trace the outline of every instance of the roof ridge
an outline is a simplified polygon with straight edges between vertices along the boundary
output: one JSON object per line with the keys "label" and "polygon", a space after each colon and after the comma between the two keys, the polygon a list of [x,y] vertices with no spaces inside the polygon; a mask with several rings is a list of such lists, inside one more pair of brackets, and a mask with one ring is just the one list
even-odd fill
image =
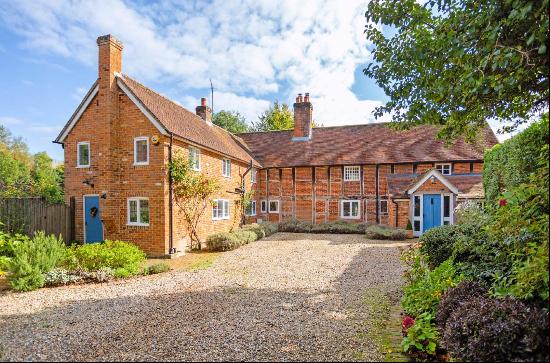
{"label": "roof ridge", "polygon": [[[355,124],[343,125],[323,126],[313,127],[313,130],[318,130],[334,128],[356,127],[375,126],[386,125],[394,123],[391,121],[385,121],[383,122],[374,122],[363,124]],[[249,134],[269,133],[274,132],[284,132],[293,131],[293,129],[286,129],[284,130],[275,130],[261,131],[257,131],[243,132],[236,135]]]}

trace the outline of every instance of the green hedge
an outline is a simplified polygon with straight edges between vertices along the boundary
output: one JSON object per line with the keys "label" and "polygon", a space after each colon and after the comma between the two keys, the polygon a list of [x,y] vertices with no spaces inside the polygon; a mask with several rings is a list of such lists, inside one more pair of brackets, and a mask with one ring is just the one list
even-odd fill
{"label": "green hedge", "polygon": [[485,153],[484,162],[483,184],[484,184],[486,200],[493,205],[502,193],[510,189],[528,181],[530,173],[537,169],[537,163],[544,145],[548,144],[549,136],[549,127],[548,114],[545,114],[541,119],[519,134],[501,144],[496,145]]}
{"label": "green hedge", "polygon": [[365,232],[366,224],[358,223],[352,223],[344,221],[336,221],[317,224],[313,224],[309,222],[296,219],[293,218],[279,223],[279,231],[284,232],[307,233],[324,233],[347,234],[361,234]]}
{"label": "green hedge", "polygon": [[407,231],[402,229],[389,227],[382,225],[371,225],[366,228],[365,234],[366,238],[376,240],[405,240],[407,237]]}
{"label": "green hedge", "polygon": [[228,251],[270,235],[277,232],[277,225],[269,222],[264,222],[256,225],[256,223],[244,226],[243,228],[234,230],[230,232],[217,233],[209,236],[206,241],[208,249],[212,251]]}

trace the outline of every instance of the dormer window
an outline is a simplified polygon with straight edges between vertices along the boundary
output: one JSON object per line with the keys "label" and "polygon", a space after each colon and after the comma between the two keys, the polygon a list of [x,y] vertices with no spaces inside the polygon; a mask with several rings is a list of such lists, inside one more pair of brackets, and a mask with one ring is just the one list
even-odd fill
{"label": "dormer window", "polygon": [[451,175],[452,172],[452,168],[450,163],[438,163],[440,164],[435,164],[435,168],[443,175]]}

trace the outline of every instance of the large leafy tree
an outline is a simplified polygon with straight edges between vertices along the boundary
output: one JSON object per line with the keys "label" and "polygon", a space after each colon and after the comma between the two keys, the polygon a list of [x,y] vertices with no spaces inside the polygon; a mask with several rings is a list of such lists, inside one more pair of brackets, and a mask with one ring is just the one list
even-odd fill
{"label": "large leafy tree", "polygon": [[[537,113],[548,108],[549,87],[548,50],[547,46],[549,29],[548,0],[429,0],[422,4],[414,0],[373,0],[368,4],[366,36],[374,44],[373,61],[363,72],[368,76],[374,78],[390,98],[389,102],[375,110],[376,117],[392,112],[394,120],[405,127],[423,123],[441,125],[440,137],[452,139],[464,134],[472,139],[489,118],[512,123],[503,130],[510,131]],[[383,33],[380,29],[390,30]]]}
{"label": "large leafy tree", "polygon": [[249,130],[249,126],[245,118],[237,111],[229,111],[223,110],[214,114],[212,119],[213,123],[225,129],[230,132],[235,134],[247,132]]}
{"label": "large leafy tree", "polygon": [[254,131],[263,131],[286,130],[294,128],[294,120],[293,113],[287,104],[283,103],[282,104],[277,101],[275,101],[273,105],[268,108],[261,116],[260,114],[258,121],[253,123],[251,129]]}
{"label": "large leafy tree", "polygon": [[54,167],[51,158],[44,152],[33,155],[28,151],[28,147],[22,139],[14,137],[9,130],[0,125],[0,197],[14,197],[41,196],[46,198],[50,203],[63,203],[63,166]]}

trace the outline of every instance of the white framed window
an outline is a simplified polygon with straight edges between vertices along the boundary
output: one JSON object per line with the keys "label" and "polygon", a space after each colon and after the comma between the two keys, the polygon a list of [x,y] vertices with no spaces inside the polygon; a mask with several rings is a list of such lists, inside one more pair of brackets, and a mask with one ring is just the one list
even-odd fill
{"label": "white framed window", "polygon": [[149,137],[135,137],[134,140],[134,165],[149,165]]}
{"label": "white framed window", "polygon": [[344,169],[344,181],[360,181],[360,167],[358,166],[345,166]]}
{"label": "white framed window", "polygon": [[279,213],[279,200],[269,200],[268,204],[269,208],[269,213]]}
{"label": "white framed window", "polygon": [[248,216],[255,216],[256,214],[256,201],[252,200],[254,201],[249,202],[251,203],[247,206],[245,213]]}
{"label": "white framed window", "polygon": [[380,214],[385,215],[389,214],[388,213],[388,200],[380,200],[379,203],[379,208]]}
{"label": "white framed window", "polygon": [[360,217],[360,201],[358,200],[342,200],[341,203],[341,212],[340,214],[341,218],[346,219],[359,219]]}
{"label": "white framed window", "polygon": [[255,168],[252,168],[251,171],[251,183],[256,183],[257,171]]}
{"label": "white framed window", "polygon": [[214,220],[218,220],[229,219],[230,213],[229,205],[229,201],[224,199],[217,199],[212,201],[212,219]]}
{"label": "white framed window", "polygon": [[435,164],[436,169],[443,175],[451,175],[452,171],[452,168],[450,163],[438,163],[440,164]]}
{"label": "white framed window", "polygon": [[198,171],[202,170],[201,169],[200,157],[201,155],[200,150],[194,147],[190,147],[189,150],[189,159],[193,170]]}
{"label": "white framed window", "polygon": [[451,195],[444,195],[446,194],[442,195],[442,206],[443,204],[442,216],[443,224],[446,225],[452,224],[451,214],[452,208],[452,206]]}
{"label": "white framed window", "polygon": [[222,175],[225,177],[231,177],[231,160],[227,159],[222,159]]}
{"label": "white framed window", "polygon": [[86,168],[90,167],[90,142],[78,142],[77,147],[77,167],[80,168]]}
{"label": "white framed window", "polygon": [[128,215],[127,224],[134,226],[149,226],[149,203],[148,198],[134,197],[136,198],[128,198],[128,202],[127,206],[128,210]]}
{"label": "white framed window", "polygon": [[261,200],[260,205],[261,203],[261,213],[266,213],[267,211],[267,200]]}

